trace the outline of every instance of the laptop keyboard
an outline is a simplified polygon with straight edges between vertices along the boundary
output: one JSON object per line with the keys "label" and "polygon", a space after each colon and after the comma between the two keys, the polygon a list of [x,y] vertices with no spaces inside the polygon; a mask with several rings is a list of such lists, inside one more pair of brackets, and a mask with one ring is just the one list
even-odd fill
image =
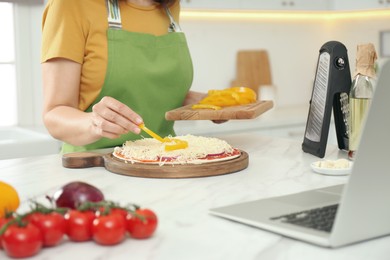
{"label": "laptop keyboard", "polygon": [[277,220],[283,222],[297,225],[322,231],[329,232],[331,231],[337,210],[338,206],[337,204],[308,210],[284,215],[270,218],[273,220]]}

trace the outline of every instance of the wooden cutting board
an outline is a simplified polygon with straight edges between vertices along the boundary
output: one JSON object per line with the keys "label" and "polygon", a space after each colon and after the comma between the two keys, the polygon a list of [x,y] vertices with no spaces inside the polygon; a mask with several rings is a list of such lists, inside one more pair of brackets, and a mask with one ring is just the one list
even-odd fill
{"label": "wooden cutting board", "polygon": [[273,107],[273,101],[265,100],[261,101],[257,101],[253,103],[245,105],[237,106],[226,107],[219,110],[207,109],[192,109],[190,105],[185,106],[166,112],[165,117],[168,120],[222,120],[245,119],[252,119],[257,117],[265,112],[269,110]]}
{"label": "wooden cutting board", "polygon": [[63,167],[70,168],[105,167],[108,171],[119,174],[136,177],[153,178],[188,178],[214,176],[237,172],[247,168],[249,161],[249,157],[247,153],[241,150],[241,155],[234,159],[226,161],[215,162],[203,164],[183,165],[165,165],[161,166],[154,164],[127,163],[124,161],[117,158],[111,154],[103,154],[87,152],[81,152],[65,154],[62,158]]}

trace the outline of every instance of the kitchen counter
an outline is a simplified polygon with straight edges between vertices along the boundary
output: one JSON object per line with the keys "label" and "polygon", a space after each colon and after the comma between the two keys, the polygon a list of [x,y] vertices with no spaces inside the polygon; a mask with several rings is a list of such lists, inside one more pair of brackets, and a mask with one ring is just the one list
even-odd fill
{"label": "kitchen counter", "polygon": [[[60,141],[53,139],[44,128],[36,127],[22,127],[12,126],[10,127],[0,127],[0,160],[5,159],[19,158],[23,157],[43,155],[58,153],[60,150],[61,145]],[[39,149],[35,148],[39,147]]]}
{"label": "kitchen counter", "polygon": [[[308,116],[309,104],[303,105],[281,107],[275,107],[267,111],[256,118],[247,120],[231,120],[221,124],[216,124],[209,120],[180,120],[175,122],[175,130],[177,135],[183,135],[190,134],[208,136],[217,136],[223,134],[233,134],[243,132],[258,133],[264,136],[280,137],[288,139],[298,140],[302,142],[306,126],[307,118]],[[333,117],[332,115],[327,144],[337,144],[337,140]]]}
{"label": "kitchen counter", "polygon": [[[114,174],[101,167],[84,169],[67,169],[62,167],[60,155],[50,155],[0,161],[0,179],[13,185],[18,191],[22,200],[21,211],[28,207],[27,200],[32,199],[42,200],[46,194],[50,194],[64,183],[78,180],[90,183],[100,188],[109,200],[117,201],[122,204],[133,203],[153,209],[159,216],[159,226],[154,236],[146,240],[127,239],[121,244],[114,246],[100,246],[92,242],[74,243],[64,239],[60,245],[53,248],[45,248],[36,256],[29,259],[162,259],[175,260],[190,259],[263,259],[319,259],[346,260],[389,259],[390,251],[390,237],[385,237],[337,249],[326,249],[213,216],[207,212],[211,208],[239,202],[298,192],[305,190],[345,183],[349,178],[344,176],[337,177],[320,175],[312,172],[308,164],[319,159],[302,151],[300,141],[268,137],[255,133],[218,135],[234,146],[249,153],[249,167],[242,171],[221,176],[189,179],[154,179],[130,177]],[[346,158],[346,153],[338,150],[336,146],[331,145],[327,147],[326,159]],[[0,258],[4,259],[4,252],[0,252]]]}
{"label": "kitchen counter", "polygon": [[190,133],[200,135],[212,135],[224,133],[233,133],[245,131],[266,131],[284,128],[298,127],[305,128],[309,107],[304,105],[300,106],[280,107],[275,107],[253,119],[245,120],[231,120],[223,124],[216,124],[207,120],[180,120],[175,122],[175,130],[178,135],[186,134]]}

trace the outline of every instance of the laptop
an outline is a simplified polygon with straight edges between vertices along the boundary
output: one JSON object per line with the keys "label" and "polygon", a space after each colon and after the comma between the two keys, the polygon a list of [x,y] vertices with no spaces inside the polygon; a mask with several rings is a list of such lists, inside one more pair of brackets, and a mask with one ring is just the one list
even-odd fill
{"label": "laptop", "polygon": [[[268,198],[210,209],[210,214],[266,230],[299,240],[326,247],[338,247],[390,234],[390,171],[388,166],[390,142],[390,116],[388,115],[390,100],[390,61],[386,61],[383,65],[379,74],[376,89],[367,119],[351,174],[348,181],[345,185],[338,185],[284,196]],[[331,221],[325,221],[330,217]]]}

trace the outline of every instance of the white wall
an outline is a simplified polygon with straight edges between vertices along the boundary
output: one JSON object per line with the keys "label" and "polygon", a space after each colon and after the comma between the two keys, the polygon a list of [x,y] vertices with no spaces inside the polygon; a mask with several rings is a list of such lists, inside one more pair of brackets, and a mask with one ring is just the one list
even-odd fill
{"label": "white wall", "polygon": [[332,40],[341,41],[347,48],[352,72],[355,65],[356,46],[361,43],[372,42],[379,53],[379,34],[381,30],[390,30],[390,17],[376,16],[371,16],[365,18],[309,19],[305,20],[289,19],[265,19],[246,21],[230,21],[182,19],[181,24],[187,36],[193,57],[195,76],[193,84],[193,89],[205,91],[211,88],[221,88],[228,87],[235,74],[235,56],[237,51],[241,49],[266,49],[269,53],[274,84],[277,88],[277,106],[286,106],[307,104],[311,94],[318,55],[320,47],[326,42]]}
{"label": "white wall", "polygon": [[379,58],[379,62],[386,57],[380,57],[380,43],[379,43],[381,31],[390,31],[390,16],[371,16],[363,18],[347,20],[343,19],[338,20],[330,22],[328,25],[331,28],[333,36],[341,41],[348,47],[349,53],[349,57],[352,68],[350,69],[354,69],[355,63],[356,49],[356,45],[360,43],[371,42],[375,45]]}
{"label": "white wall", "polygon": [[219,89],[229,87],[230,81],[235,78],[236,52],[241,49],[266,49],[269,53],[273,81],[278,91],[278,105],[284,106],[306,103],[310,97],[312,85],[319,49],[323,43],[331,38],[325,28],[323,22],[314,20],[310,22],[304,21],[285,20],[279,21],[271,20],[243,21],[239,22],[235,21],[190,21],[182,20],[182,27],[187,35],[193,58],[195,75],[193,86],[195,90]]}
{"label": "white wall", "polygon": [[[319,48],[328,40],[337,40],[344,43],[349,51],[349,59],[353,70],[356,45],[365,42],[373,42],[379,51],[379,31],[384,30],[390,30],[390,17],[382,16],[372,16],[366,18],[308,19],[304,20],[296,19],[280,19],[236,20],[200,19],[186,18],[181,19],[181,25],[186,34],[190,49],[192,54],[195,72],[193,86],[194,90],[203,91],[228,87],[235,76],[235,59],[236,51],[240,49],[267,49],[269,52],[274,83],[278,89],[277,106],[289,106],[307,104],[310,97],[318,55]],[[31,84],[30,97],[22,97],[30,103],[30,109],[24,108],[24,112],[32,119],[24,121],[36,127],[41,125],[42,98],[40,66],[40,41],[41,13],[44,7],[32,7],[28,12],[27,26],[29,37],[21,42],[23,48],[31,51],[25,65],[26,73],[32,73],[28,75],[20,75],[26,79],[23,84]]]}

